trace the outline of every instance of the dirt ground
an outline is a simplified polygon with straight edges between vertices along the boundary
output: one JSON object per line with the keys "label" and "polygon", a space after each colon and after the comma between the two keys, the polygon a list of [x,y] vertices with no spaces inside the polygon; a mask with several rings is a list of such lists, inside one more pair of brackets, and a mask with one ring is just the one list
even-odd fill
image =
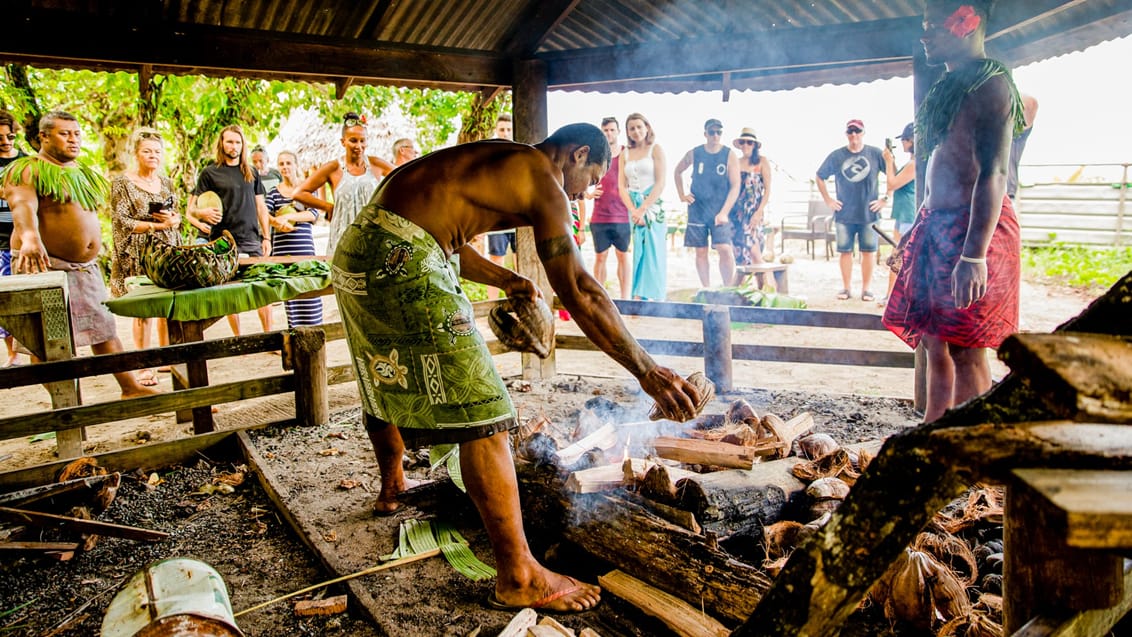
{"label": "dirt ground", "polygon": [[[94,635],[110,598],[123,580],[155,559],[171,556],[197,557],[213,565],[225,579],[237,610],[327,578],[326,572],[290,530],[256,481],[249,479],[231,495],[198,493],[215,473],[238,470],[238,456],[219,450],[191,466],[161,470],[164,483],[150,489],[143,474],[127,476],[117,500],[103,520],[167,530],[172,538],[152,545],[105,538],[94,550],[68,562],[6,561],[0,565],[0,630],[16,635],[43,635],[64,624],[61,635]],[[376,464],[358,420],[356,388],[347,383],[330,388],[332,423],[314,429],[280,428],[254,433],[253,440],[293,495],[295,503],[338,549],[362,567],[393,548],[397,522],[408,517],[444,517],[469,538],[475,555],[490,563],[492,558],[474,510],[452,488],[407,507],[393,518],[374,518],[365,512],[378,487]],[[736,362],[736,391],[721,397],[707,411],[722,412],[728,401],[741,396],[758,408],[789,417],[803,410],[813,413],[819,428],[845,443],[882,438],[917,421],[908,401],[912,393],[912,370],[863,369],[854,367]],[[364,579],[374,596],[388,604],[386,628],[372,626],[355,608],[343,616],[297,619],[286,603],[242,617],[239,623],[249,637],[276,635],[468,635],[478,626],[486,636],[497,633],[510,615],[485,609],[482,602],[491,584],[469,582],[435,559],[403,571]],[[542,413],[556,422],[574,422],[582,402],[600,394],[645,414],[650,403],[626,374],[598,353],[561,352],[558,361],[559,377],[533,383],[531,392],[512,391],[522,420]],[[845,343],[845,331],[744,325],[735,329],[732,342],[902,350],[902,345],[887,333],[853,332],[852,346]],[[806,295],[810,308],[875,313],[883,311],[874,303],[833,298],[840,285],[835,262],[800,256],[790,271],[791,292]],[[88,428],[88,454],[187,435],[191,429],[168,414]],[[1042,286],[1023,284],[1023,330],[1045,332],[1078,313],[1091,299]],[[588,625],[604,635],[666,635],[665,629],[609,596],[600,611],[563,621],[575,629]],[[292,399],[280,397],[220,406],[219,428],[293,417]],[[220,382],[277,373],[280,358],[269,353],[209,362],[210,380]],[[0,441],[0,465],[5,470],[54,460],[53,441]],[[699,323],[628,317],[630,331],[649,338],[700,340]],[[670,299],[687,300],[697,288],[691,254],[678,249],[670,251]],[[30,389],[0,391],[0,415],[35,413],[49,408],[46,391]],[[115,401],[118,389],[109,376],[82,381],[83,402]],[[517,354],[497,357],[499,372],[511,379],[521,371]],[[408,458],[414,477],[444,478],[441,469],[430,474],[419,453]],[[887,631],[866,611],[853,634],[880,634]],[[686,374],[702,368],[702,361],[684,358],[661,359]],[[600,572],[601,566],[566,557],[565,562],[581,575]],[[344,342],[330,344],[330,365],[347,361]],[[255,315],[240,317],[245,334],[260,329]],[[552,547],[545,537],[530,538],[538,556]],[[209,339],[231,334],[223,321],[207,331]],[[326,321],[338,320],[332,297],[327,297]],[[118,333],[129,344],[130,322],[122,318]],[[347,490],[336,488],[342,479],[357,480],[361,486]],[[274,310],[276,326],[286,325],[281,305]],[[322,456],[316,452],[333,447],[346,453]],[[31,604],[5,617],[4,612],[27,602]],[[577,332],[573,322],[561,324],[564,331]],[[161,375],[161,387],[169,389],[169,375]]]}

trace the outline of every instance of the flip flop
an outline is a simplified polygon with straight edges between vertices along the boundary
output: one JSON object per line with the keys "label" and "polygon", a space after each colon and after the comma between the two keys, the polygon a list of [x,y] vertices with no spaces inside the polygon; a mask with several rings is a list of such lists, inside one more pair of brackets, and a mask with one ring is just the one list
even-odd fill
{"label": "flip flop", "polygon": [[582,589],[582,585],[570,576],[565,576],[571,581],[573,585],[550,594],[528,605],[512,605],[506,604],[499,600],[494,591],[486,598],[486,605],[494,610],[513,612],[527,608],[536,609],[545,614],[568,615],[582,614],[596,609],[601,605],[601,601],[591,607],[581,610],[558,610],[546,608],[546,606],[561,598],[574,593]]}
{"label": "flip flop", "polygon": [[847,300],[851,297],[851,292],[847,289],[843,289],[838,292],[837,297],[838,300]]}
{"label": "flip flop", "polygon": [[866,290],[862,292],[862,301],[866,302],[870,302],[875,301],[875,296],[871,292]]}
{"label": "flip flop", "polygon": [[153,369],[140,370],[137,374],[138,383],[142,386],[149,387],[157,386],[159,382]]}

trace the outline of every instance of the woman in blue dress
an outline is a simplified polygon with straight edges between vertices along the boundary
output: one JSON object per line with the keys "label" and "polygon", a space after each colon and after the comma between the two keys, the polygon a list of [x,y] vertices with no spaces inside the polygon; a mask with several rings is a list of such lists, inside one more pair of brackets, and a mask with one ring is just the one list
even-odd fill
{"label": "woman in blue dress", "polygon": [[666,295],[666,243],[667,227],[660,197],[664,189],[666,165],[663,149],[655,141],[655,135],[648,120],[639,113],[633,113],[626,118],[627,147],[616,160],[620,162],[619,188],[621,197],[629,212],[632,226],[633,262],[632,285],[632,298],[638,300],[664,300]]}

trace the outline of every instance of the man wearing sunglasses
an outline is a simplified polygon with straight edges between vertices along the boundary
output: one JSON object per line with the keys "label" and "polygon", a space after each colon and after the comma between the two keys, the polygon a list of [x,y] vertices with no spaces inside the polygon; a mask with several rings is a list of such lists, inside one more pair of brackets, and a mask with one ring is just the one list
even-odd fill
{"label": "man wearing sunglasses", "polygon": [[[23,155],[14,145],[17,138],[18,126],[12,114],[5,110],[0,110],[0,171],[15,159]],[[0,197],[0,276],[6,276],[11,274],[11,254],[10,241],[14,225],[11,210],[6,200]],[[4,339],[7,350],[7,358],[4,366],[11,366],[17,362],[18,356],[13,337],[0,327],[0,335]]]}
{"label": "man wearing sunglasses", "polygon": [[[738,159],[722,141],[723,126],[720,120],[713,118],[706,121],[704,127],[705,143],[687,152],[675,168],[675,185],[680,200],[689,204],[684,246],[695,248],[696,269],[703,287],[710,287],[709,239],[719,256],[719,268],[723,285],[729,284],[734,278],[735,259],[732,244],[732,230],[729,213],[739,194],[740,172]],[[693,168],[690,193],[685,195],[682,175],[689,167]]]}
{"label": "man wearing sunglasses", "polygon": [[[843,287],[837,295],[837,299],[846,300],[852,296],[851,286],[853,253],[855,247],[861,252],[862,300],[868,302],[875,301],[870,285],[875,257],[878,247],[878,237],[870,225],[879,219],[879,212],[887,199],[887,195],[879,196],[879,175],[886,171],[882,149],[864,144],[864,125],[861,119],[852,119],[847,122],[845,132],[848,144],[833,151],[827,156],[817,171],[817,187],[822,198],[834,213],[837,248]],[[835,178],[836,198],[830,195],[826,182],[831,176]]]}

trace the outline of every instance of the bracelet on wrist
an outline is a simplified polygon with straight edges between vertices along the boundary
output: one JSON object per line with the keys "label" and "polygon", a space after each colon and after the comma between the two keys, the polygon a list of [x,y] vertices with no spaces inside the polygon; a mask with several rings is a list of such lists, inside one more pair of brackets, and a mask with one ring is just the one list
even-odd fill
{"label": "bracelet on wrist", "polygon": [[963,262],[974,264],[985,264],[987,260],[985,257],[978,258],[970,257],[964,255],[960,255],[959,260]]}

